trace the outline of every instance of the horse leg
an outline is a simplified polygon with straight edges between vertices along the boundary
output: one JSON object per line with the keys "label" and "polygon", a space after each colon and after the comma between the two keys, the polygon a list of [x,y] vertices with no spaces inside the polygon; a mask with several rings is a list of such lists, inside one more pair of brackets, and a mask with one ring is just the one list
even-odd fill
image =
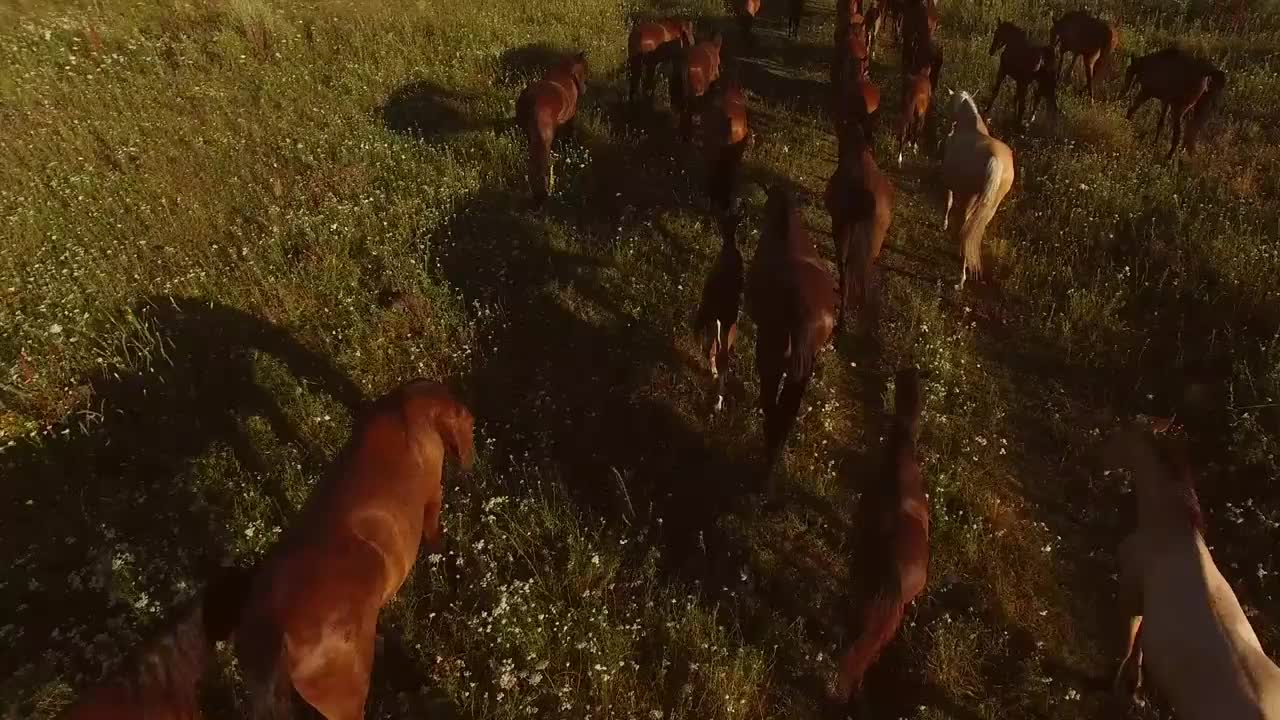
{"label": "horse leg", "polygon": [[998,71],[995,82],[993,87],[992,94],[982,114],[990,117],[991,110],[994,105],[1006,75],[1002,66]]}
{"label": "horse leg", "polygon": [[945,232],[948,228],[954,200],[954,194],[949,188],[946,192],[946,201],[944,213],[944,222],[942,228]]}
{"label": "horse leg", "polygon": [[1116,693],[1129,693],[1136,702],[1141,680],[1142,651],[1140,637],[1143,614],[1143,602],[1138,553],[1138,541],[1136,535],[1130,535],[1121,544],[1117,553],[1119,564],[1119,606],[1128,619],[1125,652],[1113,684]]}
{"label": "horse leg", "polygon": [[376,612],[369,612],[367,618],[362,618],[359,627],[354,629],[351,645],[329,652],[301,678],[295,678],[295,687],[301,697],[327,720],[363,720],[365,703],[368,694],[375,647],[376,627]]}
{"label": "horse leg", "polygon": [[833,238],[835,242],[836,256],[836,261],[838,272],[838,285],[839,309],[837,323],[837,328],[843,328],[844,322],[847,312],[849,288],[848,281],[852,224],[846,218],[833,216]]}
{"label": "horse leg", "polygon": [[651,60],[645,64],[644,75],[645,93],[651,109],[653,107],[656,90],[656,82],[658,62]]}
{"label": "horse leg", "polygon": [[551,146],[554,136],[554,130],[549,123],[545,124],[535,120],[536,127],[527,128],[529,146],[528,173],[529,181],[533,195],[535,207],[540,208],[549,196],[553,180],[551,160]]}
{"label": "horse leg", "polygon": [[1126,119],[1131,119],[1140,107],[1153,97],[1147,92],[1145,88],[1140,88],[1138,95],[1134,99],[1129,109],[1126,113]]}
{"label": "horse leg", "polygon": [[443,537],[439,522],[442,508],[442,502],[440,498],[435,498],[427,502],[424,512],[423,533],[423,544],[429,554],[443,554],[444,550]]}
{"label": "horse leg", "polygon": [[629,70],[628,75],[629,89],[628,100],[629,104],[634,104],[637,92],[639,90],[642,77],[642,55],[636,55],[629,58],[628,67]]}
{"label": "horse leg", "polygon": [[[767,433],[771,454],[775,457],[781,453],[797,419],[804,394],[811,379],[811,375],[799,378],[788,377],[783,381],[783,385],[776,409],[776,417],[773,427],[772,433]],[[811,348],[800,348],[792,347],[791,352],[812,352]]]}
{"label": "horse leg", "polygon": [[1183,108],[1180,110],[1176,107],[1173,112],[1172,125],[1173,135],[1169,152],[1166,158],[1166,162],[1172,160],[1182,140],[1184,118],[1187,113],[1189,108]]}
{"label": "horse leg", "polygon": [[1016,110],[1017,115],[1016,120],[1018,126],[1022,128],[1026,104],[1027,94],[1029,83],[1018,83],[1015,96]]}
{"label": "horse leg", "polygon": [[1151,141],[1153,145],[1157,143],[1160,135],[1162,132],[1165,119],[1168,114],[1171,106],[1167,103],[1162,102],[1153,136]]}

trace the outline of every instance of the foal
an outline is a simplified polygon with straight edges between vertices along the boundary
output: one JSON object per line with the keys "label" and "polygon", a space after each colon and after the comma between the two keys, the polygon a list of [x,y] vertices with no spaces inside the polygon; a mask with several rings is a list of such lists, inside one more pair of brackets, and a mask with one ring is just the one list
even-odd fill
{"label": "foal", "polygon": [[228,639],[238,620],[251,582],[251,571],[234,567],[221,569],[195,601],[178,611],[180,619],[130,660],[113,676],[80,696],[76,703],[60,716],[64,720],[196,720],[201,717],[198,702],[198,685],[213,655],[215,643]]}
{"label": "foal", "polygon": [[681,115],[681,136],[687,142],[692,139],[693,116],[696,112],[700,114],[702,101],[713,83],[720,77],[721,60],[720,56],[723,40],[721,34],[716,32],[711,39],[700,41],[683,51],[673,69],[673,77],[679,75],[679,83],[673,83],[673,105],[679,107]]}
{"label": "foal", "polygon": [[830,339],[835,323],[835,310],[838,298],[836,283],[826,268],[806,230],[793,194],[781,186],[769,190],[760,242],[748,273],[746,292],[747,309],[757,328],[756,365],[760,383],[760,405],[763,411],[768,477],[785,445],[799,411],[804,392],[812,378],[818,352]]}
{"label": "foal", "polygon": [[1082,10],[1074,10],[1064,14],[1052,24],[1050,39],[1050,46],[1060,58],[1068,53],[1073,53],[1072,61],[1063,68],[1069,78],[1077,61],[1083,60],[1085,83],[1090,99],[1095,97],[1095,78],[1105,71],[1111,55],[1118,46],[1119,35],[1110,24]]}
{"label": "foal", "polygon": [[1280,720],[1280,667],[1267,657],[1233,590],[1217,568],[1202,535],[1203,521],[1189,468],[1183,459],[1173,462],[1159,453],[1148,431],[1131,426],[1114,434],[1104,451],[1108,466],[1132,468],[1137,502],[1137,528],[1122,543],[1118,552],[1121,602],[1129,616],[1126,654],[1116,678],[1117,689],[1128,677],[1140,684],[1143,665],[1180,720],[1207,720],[1219,718],[1248,718],[1252,720]]}
{"label": "foal", "polygon": [[567,133],[572,133],[579,100],[584,92],[588,70],[585,54],[580,52],[573,57],[563,60],[545,74],[543,78],[529,85],[519,96],[516,106],[517,123],[524,132],[528,142],[528,176],[533,195],[535,208],[540,208],[546,200],[555,182],[551,162],[551,146],[558,128],[565,127]]}
{"label": "foal", "polygon": [[1126,115],[1130,120],[1140,107],[1152,98],[1161,100],[1162,106],[1152,141],[1158,140],[1166,116],[1172,110],[1173,139],[1167,158],[1171,158],[1183,141],[1183,123],[1190,115],[1197,126],[1203,123],[1208,111],[1216,102],[1226,83],[1226,75],[1209,63],[1189,55],[1176,48],[1167,48],[1157,52],[1134,58],[1131,62],[1126,74],[1126,82],[1121,95],[1127,95],[1136,80],[1139,91]]}
{"label": "foal", "polygon": [[744,265],[741,253],[736,244],[736,220],[722,215],[720,223],[722,235],[722,247],[706,279],[700,304],[694,319],[694,329],[701,335],[703,354],[708,362],[712,378],[716,383],[717,399],[713,410],[720,411],[723,405],[726,380],[736,339],[738,319],[744,283]]}
{"label": "foal", "polygon": [[825,204],[830,214],[839,276],[839,310],[837,326],[842,328],[848,312],[852,285],[855,305],[861,308],[865,302],[873,264],[878,258],[892,218],[894,190],[890,180],[877,166],[871,147],[863,134],[855,129],[844,136],[839,148],[838,164],[826,187]]}
{"label": "foal", "polygon": [[362,719],[373,659],[377,617],[381,608],[395,595],[414,565],[422,542],[435,551],[442,550],[441,520],[443,460],[452,455],[467,469],[473,460],[473,416],[441,385],[418,379],[401,386],[374,402],[357,424],[352,436],[289,530],[263,559],[236,634],[236,650],[251,697],[253,719],[286,717],[293,689],[327,720]]}
{"label": "foal", "polygon": [[954,236],[962,250],[963,259],[961,280],[957,288],[962,289],[970,273],[980,280],[983,274],[981,246],[985,230],[1003,199],[1012,187],[1015,171],[1012,151],[1009,146],[992,136],[968,93],[962,92],[952,96],[951,114],[955,127],[945,143],[942,167],[943,184],[947,189],[946,213],[943,228],[954,225]]}
{"label": "foal", "polygon": [[1027,90],[1032,83],[1036,82],[1037,92],[1033,107],[1043,100],[1047,103],[1051,111],[1056,113],[1056,78],[1054,74],[1054,54],[1050,47],[1032,43],[1023,29],[1012,23],[1001,21],[996,28],[989,53],[993,56],[1003,48],[991,97],[983,113],[989,115],[1006,77],[1012,77],[1016,86],[1015,102],[1017,124],[1021,127],[1025,111]]}
{"label": "foal", "polygon": [[708,109],[703,122],[704,148],[707,160],[708,193],[713,209],[722,216],[731,211],[744,155],[750,139],[745,97],[737,81],[722,77],[714,83],[708,94]]}
{"label": "foal", "polygon": [[634,102],[643,80],[644,91],[652,104],[657,66],[665,61],[673,66],[680,52],[694,43],[693,21],[668,18],[662,20],[636,23],[628,38],[629,102]]}
{"label": "foal", "polygon": [[919,373],[914,368],[898,371],[895,381],[895,411],[884,446],[884,458],[878,484],[869,483],[863,494],[859,526],[862,530],[860,549],[871,565],[867,589],[856,617],[860,622],[860,632],[840,661],[834,694],[838,702],[847,703],[860,692],[865,674],[887,644],[896,636],[907,604],[913,601],[925,587],[929,560],[929,510],[916,450],[922,404]]}

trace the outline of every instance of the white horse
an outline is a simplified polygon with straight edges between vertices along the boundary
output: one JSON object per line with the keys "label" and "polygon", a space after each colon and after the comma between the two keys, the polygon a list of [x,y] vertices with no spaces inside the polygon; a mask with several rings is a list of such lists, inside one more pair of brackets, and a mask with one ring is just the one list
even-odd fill
{"label": "white horse", "polygon": [[1158,453],[1149,432],[1136,426],[1117,432],[1106,447],[1107,465],[1133,468],[1138,508],[1137,528],[1119,547],[1121,602],[1130,616],[1126,654],[1116,678],[1117,691],[1129,682],[1136,696],[1144,664],[1162,695],[1167,698],[1179,720],[1280,720],[1280,668],[1268,658],[1229,584],[1216,567],[1202,536],[1200,512],[1190,473],[1184,462],[1171,464]]}
{"label": "white horse", "polygon": [[986,228],[1014,181],[1015,171],[1012,150],[1004,143],[992,137],[971,96],[966,91],[950,95],[950,114],[955,126],[945,142],[941,176],[947,189],[947,206],[943,229],[954,226],[954,234],[963,254],[962,274],[958,288],[962,289],[969,273],[982,280],[981,242]]}

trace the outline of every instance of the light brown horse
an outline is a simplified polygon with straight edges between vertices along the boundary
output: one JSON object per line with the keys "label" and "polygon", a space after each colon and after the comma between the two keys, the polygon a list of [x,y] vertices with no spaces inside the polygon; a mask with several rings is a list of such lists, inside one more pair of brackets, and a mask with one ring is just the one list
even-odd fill
{"label": "light brown horse", "polygon": [[414,566],[421,543],[436,552],[443,550],[440,523],[443,466],[447,455],[456,458],[464,469],[470,466],[474,454],[472,414],[441,385],[417,379],[399,387],[374,402],[357,422],[353,435],[292,526],[262,561],[236,634],[236,650],[251,699],[251,717],[258,719],[286,717],[292,690],[327,720],[354,720],[363,717],[373,659],[377,619],[380,609],[394,596]]}
{"label": "light brown horse", "polygon": [[898,371],[895,381],[895,412],[884,444],[884,457],[879,480],[864,490],[859,515],[861,554],[871,566],[864,581],[866,589],[853,620],[861,628],[840,661],[833,695],[838,702],[847,703],[860,693],[865,674],[884,648],[897,635],[906,606],[920,594],[926,585],[929,559],[929,508],[916,450],[922,404],[919,372],[913,368]]}
{"label": "light brown horse", "polygon": [[579,53],[553,66],[540,80],[530,84],[519,96],[516,106],[517,125],[525,132],[528,143],[528,175],[535,207],[542,207],[554,185],[554,179],[551,161],[551,146],[558,128],[564,127],[567,133],[572,133],[579,100],[584,92],[588,68],[584,53]]}
{"label": "light brown horse", "polygon": [[954,225],[953,235],[963,251],[962,272],[958,288],[962,289],[969,274],[980,280],[983,276],[982,243],[985,230],[1014,181],[1015,168],[1012,151],[1006,144],[991,136],[969,93],[953,93],[950,113],[955,127],[945,142],[942,169],[943,184],[947,188],[944,230]]}
{"label": "light brown horse", "polygon": [[837,327],[843,327],[849,308],[851,287],[855,305],[860,308],[864,305],[873,267],[878,258],[892,218],[894,190],[890,180],[877,166],[871,147],[861,132],[846,133],[840,145],[838,164],[827,184],[824,198],[826,207],[830,214],[839,278],[839,311]]}
{"label": "light brown horse", "polygon": [[785,445],[799,411],[804,393],[812,378],[818,352],[829,340],[833,332],[838,295],[836,285],[808,234],[792,193],[782,186],[769,189],[759,245],[748,272],[746,291],[747,310],[757,328],[756,365],[760,383],[760,405],[763,411],[766,457],[766,478],[772,479],[772,470]]}
{"label": "light brown horse", "polygon": [[1096,78],[1105,73],[1111,56],[1119,44],[1119,34],[1109,23],[1093,16],[1084,10],[1068,11],[1054,22],[1051,29],[1050,46],[1058,55],[1060,61],[1068,52],[1073,54],[1071,62],[1061,69],[1070,77],[1078,60],[1083,60],[1086,89],[1091,100],[1095,97]]}
{"label": "light brown horse", "polygon": [[1235,594],[1215,564],[1203,537],[1203,522],[1190,470],[1180,453],[1162,454],[1147,429],[1132,425],[1113,434],[1103,453],[1108,466],[1132,468],[1137,502],[1137,528],[1122,543],[1118,551],[1120,598],[1129,618],[1126,640],[1127,650],[1117,675],[1118,690],[1128,680],[1136,693],[1144,668],[1179,720],[1206,720],[1224,718],[1280,720],[1280,668],[1266,655]]}
{"label": "light brown horse", "polygon": [[700,304],[694,319],[694,330],[701,336],[703,353],[716,386],[717,399],[714,408],[717,412],[722,408],[726,381],[736,340],[738,319],[744,283],[744,265],[741,253],[736,244],[736,219],[722,215],[720,222],[722,237],[722,247],[710,270],[704,286]]}
{"label": "light brown horse", "polygon": [[693,22],[688,20],[668,18],[660,20],[635,23],[628,38],[629,102],[634,102],[643,82],[644,90],[651,104],[654,93],[657,67],[664,62],[673,64],[681,50],[694,44]]}
{"label": "light brown horse", "polygon": [[251,571],[232,567],[220,569],[198,598],[177,611],[178,622],[167,627],[138,654],[126,660],[120,670],[96,687],[86,692],[61,716],[62,720],[196,720],[201,717],[199,705],[199,683],[213,657],[216,643],[227,639],[236,625],[251,582]]}
{"label": "light brown horse", "polygon": [[681,115],[680,125],[682,138],[686,141],[692,140],[693,122],[693,115],[700,114],[706,93],[720,76],[721,66],[721,52],[723,41],[721,34],[717,32],[710,39],[701,41],[684,50],[673,69],[673,78],[679,76],[679,84],[673,84],[673,104],[679,108]]}
{"label": "light brown horse", "polygon": [[995,31],[988,55],[993,56],[1002,49],[995,83],[984,113],[989,115],[1006,77],[1013,78],[1016,87],[1015,100],[1017,125],[1022,126],[1026,108],[1027,90],[1036,82],[1037,90],[1036,100],[1032,105],[1038,105],[1042,99],[1055,115],[1057,111],[1054,54],[1050,47],[1033,43],[1021,27],[1006,21],[1000,21]]}
{"label": "light brown horse", "polygon": [[898,137],[899,143],[899,151],[896,162],[900,168],[903,162],[904,150],[909,144],[919,151],[919,139],[924,129],[931,102],[934,83],[931,74],[931,68],[926,66],[907,76],[904,82]]}
{"label": "light brown horse", "polygon": [[1196,126],[1202,125],[1207,112],[1216,102],[1226,84],[1226,74],[1207,62],[1172,47],[1150,54],[1133,58],[1127,71],[1125,85],[1121,95],[1127,95],[1136,80],[1139,91],[1125,117],[1132,118],[1139,108],[1153,97],[1162,103],[1152,142],[1158,140],[1166,116],[1172,111],[1173,140],[1167,157],[1171,158],[1183,142],[1183,122],[1190,118]]}
{"label": "light brown horse", "polygon": [[750,135],[745,97],[737,80],[721,77],[714,83],[708,94],[707,108],[703,120],[704,149],[707,161],[707,188],[712,207],[718,214],[723,215],[731,211],[746,148],[750,142]]}

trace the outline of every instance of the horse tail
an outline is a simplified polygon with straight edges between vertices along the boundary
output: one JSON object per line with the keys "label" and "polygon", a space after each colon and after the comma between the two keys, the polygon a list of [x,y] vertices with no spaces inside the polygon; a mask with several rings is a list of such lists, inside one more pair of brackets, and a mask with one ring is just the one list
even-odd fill
{"label": "horse tail", "polygon": [[1135,56],[1131,60],[1127,69],[1125,83],[1120,94],[1120,98],[1128,95],[1138,75],[1142,68],[1143,57]]}
{"label": "horse tail", "polygon": [[527,93],[521,95],[517,102],[517,123],[525,134],[528,144],[528,180],[536,203],[541,204],[549,195],[549,178],[551,166],[551,137],[543,129],[538,117],[536,96]]}
{"label": "horse tail", "polygon": [[883,649],[895,636],[901,624],[904,606],[901,590],[901,578],[897,563],[890,559],[885,562],[884,572],[877,589],[862,608],[861,617],[862,626],[859,634],[843,658],[839,672],[839,682],[846,696],[860,689],[864,675],[879,656]]}
{"label": "horse tail", "polygon": [[1094,74],[1095,80],[1101,79],[1104,82],[1111,63],[1111,58],[1113,53],[1117,47],[1119,39],[1116,31],[1112,29],[1109,34],[1107,42],[1103,46],[1100,51],[1099,57],[1095,67]]}
{"label": "horse tail", "polygon": [[790,382],[805,382],[812,374],[816,355],[815,340],[815,320],[806,317],[801,307],[802,300],[798,296],[793,298],[789,322],[790,357],[787,372]]}
{"label": "horse tail", "polygon": [[982,274],[981,244],[985,230],[996,211],[1000,199],[998,193],[1003,179],[1004,169],[999,157],[993,156],[987,162],[984,185],[971,210],[967,215],[960,230],[960,237],[963,249],[965,268],[978,275]]}

